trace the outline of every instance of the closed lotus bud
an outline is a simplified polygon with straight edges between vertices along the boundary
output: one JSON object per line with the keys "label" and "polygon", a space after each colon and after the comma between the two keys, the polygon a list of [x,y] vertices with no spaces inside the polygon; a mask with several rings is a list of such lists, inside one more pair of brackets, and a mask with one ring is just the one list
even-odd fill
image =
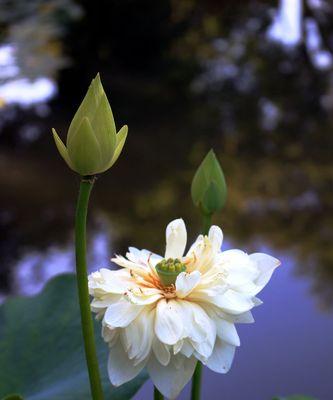
{"label": "closed lotus bud", "polygon": [[227,188],[223,172],[213,150],[210,150],[197,170],[193,179],[191,189],[192,200],[196,206],[200,208],[201,212],[208,215],[221,210],[225,204],[227,195]]}
{"label": "closed lotus bud", "polygon": [[121,152],[125,142],[128,130],[126,124],[117,132],[111,108],[101,82],[99,74],[94,78],[87,92],[70,125],[67,136],[66,147],[54,129],[52,129],[55,142],[58,149],[61,155],[71,169],[83,176],[99,174],[109,169],[117,160]]}

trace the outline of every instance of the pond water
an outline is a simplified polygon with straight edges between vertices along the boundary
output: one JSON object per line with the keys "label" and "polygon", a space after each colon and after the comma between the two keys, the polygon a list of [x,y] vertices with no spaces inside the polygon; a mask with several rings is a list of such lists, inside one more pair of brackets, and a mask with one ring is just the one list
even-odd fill
{"label": "pond water", "polygon": [[[312,16],[310,33],[302,46],[301,1],[280,1],[282,6],[292,11],[296,32],[287,41],[282,9],[274,17],[270,31],[271,2],[240,2],[239,9],[219,8],[210,2],[191,13],[192,2],[162,2],[174,5],[155,9],[150,2],[147,13],[139,18],[136,10],[129,16],[121,2],[114,2],[112,11],[89,9],[89,2],[65,1],[52,6],[34,10],[34,19],[23,18],[31,9],[17,13],[8,8],[1,21],[6,27],[7,39],[0,49],[0,301],[12,295],[38,293],[50,278],[63,272],[74,271],[73,220],[79,179],[68,170],[55,149],[50,130],[54,126],[62,137],[90,79],[100,69],[111,102],[117,125],[129,124],[129,136],[123,153],[113,169],[98,179],[93,193],[89,218],[89,270],[112,266],[109,260],[116,253],[124,253],[129,245],[163,253],[165,225],[174,218],[184,217],[192,241],[200,231],[199,215],[190,202],[190,182],[197,167],[210,147],[214,148],[224,170],[228,187],[228,200],[225,209],[213,221],[225,231],[224,249],[240,248],[248,252],[265,251],[281,260],[282,264],[260,296],[264,303],[254,310],[255,324],[238,326],[241,342],[231,371],[225,376],[204,370],[203,398],[230,400],[270,400],[274,395],[307,394],[322,400],[333,399],[333,206],[332,122],[333,99],[332,56],[318,39],[320,34]],[[140,400],[150,398],[153,386],[148,381],[134,398]],[[64,9],[75,20],[85,15],[80,25],[73,27],[64,17]],[[308,44],[314,34],[317,45],[313,48]],[[65,37],[68,56],[61,51]],[[315,10],[323,2],[310,2]],[[188,398],[188,387],[180,397]],[[322,32],[333,32],[333,25]]]}
{"label": "pond water", "polygon": [[[242,400],[251,392],[251,399],[270,399],[275,394],[305,393],[323,400],[330,400],[333,389],[331,374],[333,355],[331,336],[333,331],[332,296],[332,271],[330,261],[330,248],[325,247],[323,241],[328,237],[327,224],[332,216],[328,213],[322,216],[324,194],[316,191],[316,184],[302,192],[302,181],[296,191],[290,168],[264,156],[257,161],[248,156],[242,158],[220,153],[229,186],[229,200],[225,211],[214,221],[224,229],[225,239],[224,248],[241,248],[249,252],[257,250],[268,252],[281,260],[282,264],[260,297],[265,303],[254,310],[255,324],[239,326],[241,346],[237,351],[233,367],[227,375],[219,375],[205,370],[204,398]],[[51,137],[36,144],[16,149],[4,149],[1,153],[1,229],[2,233],[1,258],[1,295],[3,299],[10,294],[33,294],[38,292],[49,278],[63,272],[74,271],[72,220],[78,180],[66,168],[54,150]],[[191,205],[188,186],[195,167],[190,155],[185,152],[181,163],[173,162],[173,154],[179,154],[182,149],[173,148],[171,156],[167,151],[161,152],[162,162],[156,155],[161,143],[152,136],[136,137],[129,137],[128,147],[116,168],[98,180],[92,200],[90,217],[89,270],[111,265],[109,259],[115,252],[123,253],[128,245],[148,248],[156,252],[163,252],[165,226],[171,219],[182,216],[188,224],[191,240],[198,233],[200,225],[196,211]],[[136,396],[137,400],[149,398],[152,388],[148,382]],[[290,182],[284,186],[290,191],[280,195],[276,188],[287,175]],[[253,173],[252,164],[261,164],[260,173]],[[148,160],[146,145],[155,156]],[[141,149],[137,140],[145,140],[145,146]],[[278,176],[275,182],[270,181],[269,174]],[[293,169],[299,171],[302,166],[294,164]],[[187,398],[186,390],[181,398]]]}

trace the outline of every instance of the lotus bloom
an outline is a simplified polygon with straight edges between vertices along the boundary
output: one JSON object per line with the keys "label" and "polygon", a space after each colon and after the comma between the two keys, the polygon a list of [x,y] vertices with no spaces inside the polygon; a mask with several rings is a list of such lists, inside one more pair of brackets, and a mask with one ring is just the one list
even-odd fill
{"label": "lotus bloom", "polygon": [[166,230],[166,249],[164,258],[145,250],[140,250],[131,247],[125,258],[121,256],[111,259],[122,268],[116,271],[105,269],[92,273],[89,277],[89,287],[93,300],[91,305],[92,309],[102,321],[102,336],[109,346],[110,354],[108,364],[108,371],[111,382],[117,386],[131,380],[146,366],[154,384],[163,395],[169,398],[175,398],[190,379],[193,373],[198,360],[215,372],[226,373],[231,367],[236,347],[241,344],[234,323],[249,323],[254,321],[250,309],[262,303],[256,296],[268,282],[274,270],[281,263],[276,259],[264,253],[247,254],[240,250],[221,251],[223,234],[220,228],[214,225],[210,228],[208,236],[200,235],[184,257],[187,235],[185,225],[182,219],[171,221]]}
{"label": "lotus bloom", "polygon": [[109,169],[117,160],[121,152],[125,142],[128,130],[126,125],[121,128],[117,134],[112,111],[102,85],[99,74],[94,78],[85,96],[70,125],[65,146],[54,129],[52,131],[57,148],[63,158],[71,169],[83,176],[99,174]]}

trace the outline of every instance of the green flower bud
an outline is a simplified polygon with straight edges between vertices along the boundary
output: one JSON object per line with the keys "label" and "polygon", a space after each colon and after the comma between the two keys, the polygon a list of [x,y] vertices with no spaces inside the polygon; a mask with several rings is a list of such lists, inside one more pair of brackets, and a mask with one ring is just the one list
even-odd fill
{"label": "green flower bud", "polygon": [[175,284],[177,276],[182,272],[186,272],[186,266],[178,259],[174,259],[170,258],[167,260],[163,259],[157,264],[155,268],[163,285],[166,286],[170,286],[174,284]]}
{"label": "green flower bud", "polygon": [[127,136],[128,128],[125,124],[117,133],[112,111],[101,82],[99,74],[94,78],[81,104],[73,118],[68,131],[66,145],[66,147],[54,129],[52,129],[53,134],[56,145],[61,155],[71,169],[83,176],[99,174],[109,169],[117,160],[122,150]]}
{"label": "green flower bud", "polygon": [[227,196],[227,188],[223,172],[213,150],[210,150],[197,170],[192,181],[191,192],[193,203],[200,208],[201,212],[208,215],[221,210],[225,204]]}

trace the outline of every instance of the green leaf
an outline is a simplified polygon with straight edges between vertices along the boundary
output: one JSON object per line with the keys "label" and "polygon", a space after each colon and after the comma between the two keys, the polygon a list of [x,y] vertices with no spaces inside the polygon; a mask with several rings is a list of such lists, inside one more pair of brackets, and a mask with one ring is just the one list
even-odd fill
{"label": "green leaf", "polygon": [[[42,292],[35,297],[17,297],[8,299],[0,308],[0,399],[12,393],[16,393],[26,400],[87,400],[91,399],[82,341],[75,275],[62,275],[50,281]],[[95,323],[97,348],[105,396],[105,400],[123,400],[130,399],[137,391],[147,378],[146,372],[142,373],[134,380],[117,388],[112,387],[107,376],[107,366],[108,348],[101,338],[100,329],[100,323]]]}

